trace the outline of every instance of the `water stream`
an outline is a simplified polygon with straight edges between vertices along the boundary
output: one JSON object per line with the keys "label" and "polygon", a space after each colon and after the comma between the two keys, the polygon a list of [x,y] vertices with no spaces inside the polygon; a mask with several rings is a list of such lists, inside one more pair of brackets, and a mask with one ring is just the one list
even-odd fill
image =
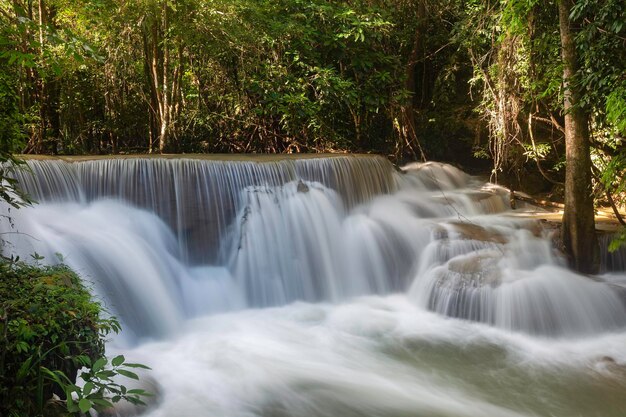
{"label": "water stream", "polygon": [[49,262],[63,261],[79,272],[122,323],[125,331],[107,345],[110,354],[124,353],[128,359],[150,365],[153,369],[143,379],[157,395],[143,415],[155,417],[196,416],[295,416],[542,416],[623,417],[626,412],[626,281],[623,258],[611,257],[612,271],[597,277],[584,277],[569,271],[551,243],[552,229],[520,213],[535,209],[510,210],[508,192],[441,163],[414,164],[397,171],[381,157],[340,156],[325,158],[254,160],[152,159],[140,158],[69,161],[57,160],[29,161],[29,172],[20,173],[22,185],[40,204],[9,213],[14,224],[2,223],[5,232],[12,232],[4,250],[26,257],[36,251]]}

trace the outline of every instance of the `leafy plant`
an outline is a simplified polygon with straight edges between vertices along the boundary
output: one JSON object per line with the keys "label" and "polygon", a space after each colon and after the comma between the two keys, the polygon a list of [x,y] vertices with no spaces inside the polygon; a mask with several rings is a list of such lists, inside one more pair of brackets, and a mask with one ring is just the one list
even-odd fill
{"label": "leafy plant", "polygon": [[24,162],[14,156],[13,152],[17,151],[22,146],[24,136],[21,126],[25,118],[19,112],[17,94],[9,76],[0,70],[0,200],[3,200],[16,209],[21,206],[30,204],[31,202],[27,195],[21,191],[15,178],[15,170],[24,168]]}
{"label": "leafy plant", "polygon": [[[64,407],[73,414],[88,408],[100,409],[123,399],[136,404],[141,404],[140,397],[147,393],[140,390],[128,390],[113,379],[117,376],[138,378],[129,368],[146,368],[142,365],[127,363],[122,356],[115,357],[109,366],[104,354],[104,339],[111,333],[119,332],[120,326],[116,318],[107,316],[99,303],[93,300],[89,292],[75,273],[63,265],[51,266],[29,265],[16,259],[0,261],[0,371],[0,415],[17,416],[43,415],[50,406],[49,400],[54,393],[64,400]],[[74,383],[79,374],[85,384],[81,387]]]}
{"label": "leafy plant", "polygon": [[80,355],[75,358],[84,368],[79,377],[84,381],[81,387],[69,379],[62,371],[49,369],[44,367],[43,371],[46,377],[56,383],[65,393],[67,411],[71,413],[85,413],[91,409],[98,411],[113,407],[114,403],[124,400],[136,405],[146,405],[140,397],[152,395],[142,389],[128,389],[123,385],[116,382],[115,377],[122,376],[136,380],[140,379],[138,375],[129,370],[133,368],[151,369],[145,365],[133,363],[126,363],[123,355],[118,355],[111,360],[110,367],[107,357],[100,357],[93,364],[90,356]]}
{"label": "leafy plant", "polygon": [[615,252],[620,249],[623,245],[626,245],[626,228],[622,228],[616,235],[614,239],[609,243],[608,250],[611,252]]}

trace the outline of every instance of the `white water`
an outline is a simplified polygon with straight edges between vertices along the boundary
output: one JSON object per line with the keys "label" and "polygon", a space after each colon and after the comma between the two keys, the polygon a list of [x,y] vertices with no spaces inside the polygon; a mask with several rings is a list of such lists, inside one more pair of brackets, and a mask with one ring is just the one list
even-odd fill
{"label": "white water", "polygon": [[[498,188],[484,185],[449,166],[433,164],[411,166],[401,175],[380,161],[341,159],[249,165],[242,162],[136,160],[70,163],[30,162],[38,180],[23,180],[43,203],[11,213],[17,231],[6,250],[26,256],[35,250],[51,261],[61,252],[66,263],[82,274],[124,323],[124,335],[109,344],[111,354],[122,352],[131,360],[149,364],[153,369],[146,378],[156,380],[157,402],[144,412],[151,416],[592,416],[605,417],[626,415],[626,310],[623,297],[626,274],[619,272],[594,280],[571,273],[550,246],[549,233],[536,223],[508,216],[508,195]],[[195,236],[184,223],[218,235],[218,245],[211,243],[215,236]],[[204,208],[219,218],[206,228]],[[199,185],[219,182],[219,194]]]}

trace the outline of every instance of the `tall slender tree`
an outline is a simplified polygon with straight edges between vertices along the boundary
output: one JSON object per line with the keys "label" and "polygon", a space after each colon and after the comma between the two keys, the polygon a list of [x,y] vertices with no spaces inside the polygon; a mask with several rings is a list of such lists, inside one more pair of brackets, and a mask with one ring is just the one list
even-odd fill
{"label": "tall slender tree", "polygon": [[576,81],[576,77],[579,67],[575,43],[575,35],[569,18],[571,9],[573,5],[572,0],[560,0],[558,5],[563,67],[566,157],[565,204],[563,219],[562,237],[565,249],[570,257],[571,266],[580,272],[589,273],[597,272],[599,264],[599,252],[595,230],[594,208],[592,191],[590,146],[588,122],[588,114],[582,106],[579,86]]}
{"label": "tall slender tree", "polygon": [[176,39],[173,18],[174,11],[169,1],[164,0],[149,5],[144,21],[143,41],[145,65],[144,66],[150,87],[150,105],[153,119],[150,145],[148,150],[153,151],[152,141],[158,140],[158,151],[163,154],[170,146],[181,104],[181,94],[180,90],[183,72],[183,43]]}
{"label": "tall slender tree", "polygon": [[427,159],[419,139],[417,131],[416,110],[415,105],[418,87],[416,77],[416,65],[418,64],[424,43],[424,39],[426,28],[425,22],[427,15],[426,5],[424,0],[418,0],[416,7],[416,15],[415,17],[418,22],[413,39],[413,45],[406,64],[406,72],[405,87],[406,91],[409,95],[401,107],[401,116],[400,135],[415,157],[420,158],[423,162]]}

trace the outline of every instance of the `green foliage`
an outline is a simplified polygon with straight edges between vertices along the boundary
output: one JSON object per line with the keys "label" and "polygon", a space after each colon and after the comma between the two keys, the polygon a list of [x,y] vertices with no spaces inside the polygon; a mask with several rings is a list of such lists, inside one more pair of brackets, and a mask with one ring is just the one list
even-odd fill
{"label": "green foliage", "polygon": [[610,190],[615,194],[619,195],[620,194],[626,193],[626,150],[621,152],[612,158],[604,168],[602,174],[601,179],[605,187]]}
{"label": "green foliage", "polygon": [[[624,75],[626,68],[626,49],[623,44],[626,39],[626,26],[623,21],[626,13],[626,4],[619,0],[577,0],[571,12],[571,19],[581,26],[576,41],[579,54],[582,58],[580,81],[585,92],[583,99],[585,105],[592,109],[594,128],[599,131],[615,129],[623,134],[626,126],[626,117],[624,110],[626,103],[626,82]],[[609,140],[614,134],[610,133],[604,137]]]}
{"label": "green foliage", "polygon": [[615,252],[620,249],[623,245],[626,245],[626,228],[622,228],[617,234],[615,238],[609,243],[609,247],[608,248],[609,252]]}
{"label": "green foliage", "polygon": [[15,82],[10,75],[0,69],[0,151],[4,155],[21,147],[25,136],[22,130],[23,115],[19,112],[18,97],[15,86]]}
{"label": "green foliage", "polygon": [[[14,142],[8,141],[0,144],[0,199],[14,208],[18,208],[22,206],[30,205],[32,201],[21,189],[15,176],[15,170],[20,169],[25,169],[24,162],[14,156],[11,151]],[[0,214],[0,218],[4,217]],[[0,243],[2,242],[0,238]]]}
{"label": "green foliage", "polygon": [[[385,52],[386,42],[390,41],[391,21],[376,8],[359,3],[352,5],[340,2],[274,0],[262,3],[241,0],[236,2],[211,2],[210,6],[198,9],[199,19],[194,20],[196,35],[190,39],[189,53],[191,60],[202,64],[192,68],[188,79],[197,86],[191,85],[194,110],[189,129],[208,129],[207,136],[218,138],[209,148],[221,144],[227,150],[299,151],[357,147],[374,139],[360,136],[359,131],[369,136],[378,114],[390,110],[393,97],[389,92],[401,85],[400,57]],[[196,118],[202,113],[210,115],[205,118]]]}
{"label": "green foliage", "polygon": [[[520,172],[529,161],[536,163],[556,181],[561,177],[564,150],[563,74],[557,5],[555,1],[518,0],[495,2],[487,0],[475,0],[468,3],[465,14],[457,26],[461,45],[468,48],[474,69],[473,88],[483,98],[477,109],[489,126],[489,153],[494,162],[494,171]],[[618,185],[623,163],[620,154],[626,128],[626,85],[624,81],[626,70],[625,26],[623,17],[626,13],[626,3],[619,0],[575,0],[570,16],[575,34],[580,69],[571,81],[582,94],[578,104],[590,118],[594,162],[602,177],[612,180],[602,181],[619,205],[625,201],[623,191]]]}
{"label": "green foliage", "polygon": [[22,168],[23,161],[16,158],[11,154],[0,151],[0,199],[7,203],[14,208],[18,208],[33,203],[30,199],[21,189],[17,181],[14,177],[14,170]]}
{"label": "green foliage", "polygon": [[606,102],[606,106],[607,120],[614,125],[618,132],[622,135],[626,135],[626,81],[608,94]]}
{"label": "green foliage", "polygon": [[560,41],[555,3],[530,0],[518,0],[503,2],[476,0],[459,24],[461,42],[469,51],[474,70],[473,87],[482,98],[476,109],[487,123],[489,131],[489,154],[493,161],[495,178],[501,172],[514,174],[524,170],[530,160],[533,164],[544,163],[544,170],[553,174],[564,146],[560,132],[555,129],[562,117],[560,113],[563,106],[562,87],[562,70],[560,54]]}
{"label": "green foliage", "polygon": [[68,153],[139,152],[153,149],[162,115],[155,97],[169,89],[171,150],[190,152],[260,151],[275,152],[355,150],[395,152],[399,108],[409,99],[419,103],[419,135],[435,135],[425,147],[444,157],[451,136],[445,132],[449,121],[458,127],[453,135],[471,136],[454,110],[459,103],[468,104],[466,80],[467,58],[450,45],[449,36],[462,8],[462,2],[450,0],[434,5],[429,12],[419,65],[415,71],[425,89],[412,97],[404,90],[407,61],[419,21],[415,16],[419,1],[405,0],[392,5],[386,1],[272,0],[208,0],[113,2],[75,2],[44,0],[44,26],[40,25],[38,9],[29,3],[19,7],[2,1],[0,20],[6,47],[0,57],[19,89],[19,112],[23,119],[16,124],[28,135],[27,151]]}
{"label": "green foliage", "polygon": [[58,385],[65,394],[67,411],[74,414],[79,413],[85,413],[90,410],[101,411],[113,407],[115,403],[123,400],[136,405],[145,405],[141,398],[153,395],[142,389],[128,389],[123,385],[115,382],[114,378],[121,376],[132,379],[138,380],[140,376],[129,370],[134,368],[149,369],[146,365],[125,362],[124,355],[119,355],[113,358],[109,366],[108,359],[102,356],[93,362],[89,356],[81,355],[76,358],[85,370],[80,372],[80,377],[83,381],[82,386],[77,385],[61,371],[42,368],[44,375]]}
{"label": "green foliage", "polygon": [[[123,357],[114,358],[111,367],[105,367],[107,362],[104,356],[104,338],[111,332],[117,332],[121,329],[116,319],[105,317],[100,304],[95,302],[76,274],[64,266],[50,266],[28,265],[17,260],[0,261],[0,368],[0,414],[10,416],[32,416],[45,414],[52,406],[48,401],[54,392],[66,400],[65,407],[69,413],[76,414],[91,408],[100,409],[122,399],[141,404],[140,396],[146,394],[142,391],[128,390],[111,379],[116,375],[137,378],[127,369],[144,366],[126,363]],[[73,382],[82,367],[90,368],[79,373],[85,384],[79,388]],[[36,262],[41,258],[35,255]]]}
{"label": "green foliage", "polygon": [[551,148],[549,144],[545,143],[540,143],[535,146],[531,144],[524,144],[523,146],[525,150],[524,154],[527,158],[536,160],[540,160],[545,158],[551,153]]}
{"label": "green foliage", "polygon": [[0,200],[3,200],[11,206],[17,208],[31,203],[28,197],[21,190],[14,176],[14,170],[22,168],[23,162],[13,156],[13,152],[19,149],[23,144],[24,135],[22,131],[21,124],[24,118],[19,112],[17,95],[8,75],[0,69]]}

